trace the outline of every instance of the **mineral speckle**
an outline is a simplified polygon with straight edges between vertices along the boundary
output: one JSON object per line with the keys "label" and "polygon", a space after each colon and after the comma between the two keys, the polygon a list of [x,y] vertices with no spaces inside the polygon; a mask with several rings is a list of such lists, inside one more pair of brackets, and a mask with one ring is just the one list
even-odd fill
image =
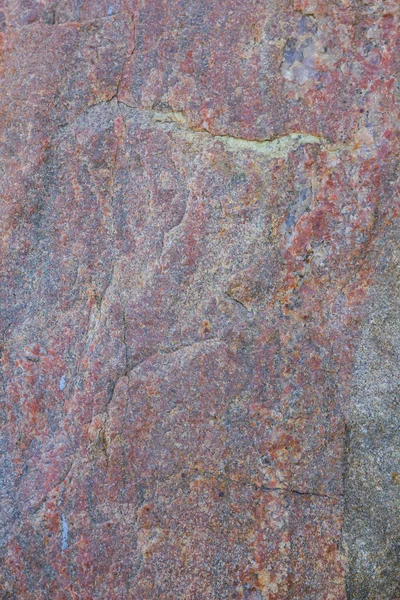
{"label": "mineral speckle", "polygon": [[399,556],[398,355],[398,255],[400,11],[398,1],[314,0],[112,0],[14,0],[0,3],[1,311],[0,599],[9,600],[399,600]]}

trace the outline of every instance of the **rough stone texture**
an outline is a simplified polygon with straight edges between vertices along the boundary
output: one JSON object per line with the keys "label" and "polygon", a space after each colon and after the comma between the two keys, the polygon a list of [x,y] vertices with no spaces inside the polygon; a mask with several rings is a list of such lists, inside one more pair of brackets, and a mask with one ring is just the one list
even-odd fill
{"label": "rough stone texture", "polygon": [[0,0],[1,308],[2,359],[0,517],[1,599],[104,600],[399,600],[400,580],[398,384],[398,254],[400,8],[397,0],[108,0]]}
{"label": "rough stone texture", "polygon": [[354,393],[350,407],[347,472],[346,479],[345,541],[348,545],[350,564],[348,589],[350,598],[400,598],[400,540],[399,495],[400,476],[399,469],[400,436],[399,429],[399,383],[400,379],[399,358],[400,318],[399,301],[400,297],[398,273],[395,268],[399,261],[398,256],[390,256],[389,262],[372,295],[368,323],[364,326],[355,364]]}

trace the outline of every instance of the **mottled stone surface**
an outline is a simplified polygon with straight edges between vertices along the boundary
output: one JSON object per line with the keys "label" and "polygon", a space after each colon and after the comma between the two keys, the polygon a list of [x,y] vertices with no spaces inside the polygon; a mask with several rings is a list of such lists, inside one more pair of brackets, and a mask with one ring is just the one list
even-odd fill
{"label": "mottled stone surface", "polygon": [[0,600],[400,600],[398,361],[398,227],[400,82],[400,8],[397,0],[95,0],[0,0],[1,314]]}

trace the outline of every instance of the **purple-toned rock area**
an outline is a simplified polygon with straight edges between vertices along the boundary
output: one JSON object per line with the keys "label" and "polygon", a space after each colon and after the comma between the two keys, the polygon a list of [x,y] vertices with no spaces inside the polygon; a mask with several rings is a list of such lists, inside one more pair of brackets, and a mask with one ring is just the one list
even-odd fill
{"label": "purple-toned rock area", "polygon": [[0,600],[400,600],[399,237],[400,137],[400,0],[0,0],[0,275],[1,392],[0,409]]}

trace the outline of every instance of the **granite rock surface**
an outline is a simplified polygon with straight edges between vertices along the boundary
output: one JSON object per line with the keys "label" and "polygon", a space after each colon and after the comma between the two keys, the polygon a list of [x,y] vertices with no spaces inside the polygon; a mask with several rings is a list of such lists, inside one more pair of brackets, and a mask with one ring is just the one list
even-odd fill
{"label": "granite rock surface", "polygon": [[0,406],[0,599],[9,600],[400,600],[400,584],[398,342],[400,336],[398,277],[399,229],[400,6],[397,0],[0,0],[0,141],[1,197],[0,274],[1,391]]}

